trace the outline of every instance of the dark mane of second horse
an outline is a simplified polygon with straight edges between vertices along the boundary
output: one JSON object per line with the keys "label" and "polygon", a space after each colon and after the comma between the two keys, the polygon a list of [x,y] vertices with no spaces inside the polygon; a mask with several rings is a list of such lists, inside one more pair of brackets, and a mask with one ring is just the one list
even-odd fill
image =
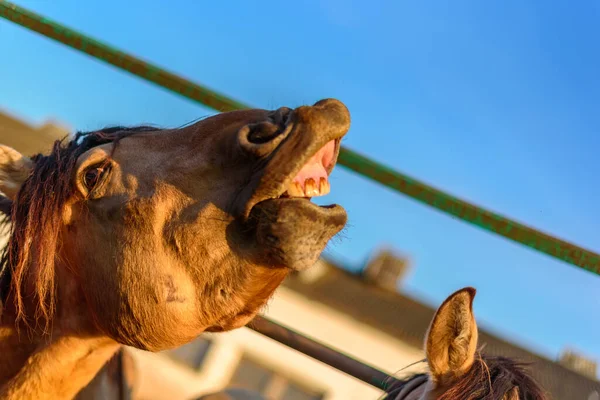
{"label": "dark mane of second horse", "polygon": [[[502,400],[506,393],[516,386],[519,393],[519,400],[549,400],[545,392],[534,380],[530,375],[525,365],[509,358],[483,355],[476,358],[470,370],[458,380],[454,385],[439,396],[437,400]],[[399,381],[386,390],[388,400],[403,400],[412,390],[407,393],[403,393],[402,389],[416,379],[422,379],[426,374],[417,374]]]}

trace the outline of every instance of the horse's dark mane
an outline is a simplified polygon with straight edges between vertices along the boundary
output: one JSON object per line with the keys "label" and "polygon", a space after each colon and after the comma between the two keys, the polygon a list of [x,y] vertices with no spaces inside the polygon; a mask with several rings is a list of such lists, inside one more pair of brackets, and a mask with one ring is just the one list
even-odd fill
{"label": "horse's dark mane", "polygon": [[[26,321],[31,318],[44,320],[47,328],[53,314],[55,305],[55,261],[61,245],[59,235],[62,225],[62,210],[64,205],[75,193],[72,180],[78,158],[89,149],[108,143],[116,143],[121,139],[132,134],[159,130],[158,128],[147,126],[128,127],[116,126],[92,132],[77,132],[73,137],[55,141],[49,155],[37,154],[30,158],[34,163],[33,169],[21,188],[14,202],[0,195],[0,211],[6,216],[0,223],[4,228],[10,223],[9,239],[0,259],[0,299],[3,307],[10,294],[14,299],[17,318]],[[36,316],[26,316],[23,302],[24,292],[24,278],[31,273],[34,293],[26,295],[33,295]]]}
{"label": "horse's dark mane", "polygon": [[[477,358],[468,372],[464,375],[450,388],[440,396],[437,400],[502,400],[505,394],[517,386],[520,400],[546,400],[550,399],[538,383],[531,377],[526,364],[518,362],[510,358],[485,355]],[[402,388],[411,381],[425,374],[415,374],[394,384],[386,391],[388,395],[385,399],[395,400]]]}

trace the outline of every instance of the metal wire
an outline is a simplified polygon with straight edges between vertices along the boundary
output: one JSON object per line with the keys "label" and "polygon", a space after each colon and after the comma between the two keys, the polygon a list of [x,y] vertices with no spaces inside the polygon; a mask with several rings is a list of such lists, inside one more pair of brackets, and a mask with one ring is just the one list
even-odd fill
{"label": "metal wire", "polygon": [[[411,198],[487,231],[593,273],[600,275],[600,254],[547,234],[458,198],[367,158],[344,147],[340,151],[339,164],[355,172],[390,188]],[[180,95],[221,112],[247,108],[248,106],[229,98],[206,87],[189,81],[174,74],[91,38],[7,1],[0,0],[0,17],[4,18],[89,55]]]}

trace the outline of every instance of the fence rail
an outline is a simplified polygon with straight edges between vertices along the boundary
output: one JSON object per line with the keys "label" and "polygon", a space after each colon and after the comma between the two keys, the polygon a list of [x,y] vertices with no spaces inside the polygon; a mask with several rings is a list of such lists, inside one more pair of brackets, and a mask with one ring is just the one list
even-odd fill
{"label": "fence rail", "polygon": [[[383,165],[342,146],[338,164],[422,203],[490,232],[575,266],[600,275],[600,254],[552,236],[513,220],[458,198]],[[45,36],[160,86],[189,99],[221,112],[247,108],[245,104],[229,98],[206,87],[192,82],[156,66],[41,16],[7,1],[0,0],[0,16],[15,23]]]}
{"label": "fence rail", "polygon": [[247,326],[247,327],[276,341],[326,364],[379,389],[384,390],[397,382],[397,379],[382,371],[361,361],[356,360],[349,356],[344,354],[339,350],[333,349],[321,343],[307,337],[264,316],[256,316]]}

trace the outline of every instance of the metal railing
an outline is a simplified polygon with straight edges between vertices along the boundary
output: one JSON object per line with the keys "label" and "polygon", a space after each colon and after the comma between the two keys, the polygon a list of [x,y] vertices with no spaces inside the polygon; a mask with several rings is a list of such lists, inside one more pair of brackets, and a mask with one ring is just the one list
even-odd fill
{"label": "metal railing", "polygon": [[384,390],[397,381],[394,377],[376,368],[342,353],[340,350],[334,349],[278,323],[264,316],[256,316],[247,326],[247,327],[293,349],[298,351],[366,383],[379,389]]}

